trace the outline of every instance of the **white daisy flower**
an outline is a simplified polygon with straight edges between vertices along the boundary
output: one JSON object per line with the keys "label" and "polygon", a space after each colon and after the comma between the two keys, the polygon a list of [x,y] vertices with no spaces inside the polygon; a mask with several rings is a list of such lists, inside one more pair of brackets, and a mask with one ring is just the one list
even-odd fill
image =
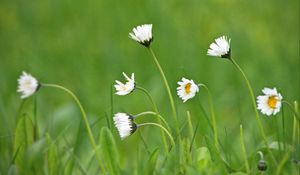
{"label": "white daisy flower", "polygon": [[152,24],[145,24],[143,25],[138,26],[132,30],[134,31],[130,33],[129,32],[129,37],[143,45],[147,47],[150,45],[153,39],[152,36]]}
{"label": "white daisy flower", "polygon": [[266,116],[274,115],[279,112],[282,104],[282,98],[281,94],[277,92],[276,88],[271,89],[269,88],[265,88],[261,91],[265,94],[264,95],[258,96],[257,99],[257,110],[258,108],[261,112],[262,113],[268,115]]}
{"label": "white daisy flower", "polygon": [[229,58],[230,60],[230,52],[231,54],[230,45],[230,38],[229,40],[226,36],[222,36],[218,38],[216,38],[214,43],[210,44],[207,54],[211,56],[219,57],[224,58]]}
{"label": "white daisy flower", "polygon": [[18,80],[18,88],[17,92],[20,92],[21,94],[21,98],[23,99],[28,97],[35,93],[38,89],[39,87],[39,83],[36,78],[35,78],[31,75],[23,71],[23,73]]}
{"label": "white daisy flower", "polygon": [[199,90],[199,87],[195,84],[193,80],[189,80],[185,78],[183,78],[181,79],[183,80],[178,82],[179,87],[177,87],[177,93],[179,97],[184,101],[182,102],[186,102],[189,99],[193,98]]}
{"label": "white daisy flower", "polygon": [[120,136],[122,140],[129,136],[135,132],[137,128],[137,126],[134,122],[133,117],[125,113],[116,113],[113,118],[114,122],[115,125],[118,130]]}
{"label": "white daisy flower", "polygon": [[113,86],[115,87],[117,92],[115,93],[118,95],[126,95],[132,92],[135,88],[135,85],[134,74],[133,72],[130,79],[123,71],[124,78],[125,77],[127,81],[124,85],[122,82],[121,82],[117,80],[116,81],[117,84]]}

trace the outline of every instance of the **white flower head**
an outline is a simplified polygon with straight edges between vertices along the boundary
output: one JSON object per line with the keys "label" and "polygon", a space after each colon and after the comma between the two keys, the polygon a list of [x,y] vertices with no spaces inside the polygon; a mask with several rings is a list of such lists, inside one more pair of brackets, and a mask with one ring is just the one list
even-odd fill
{"label": "white flower head", "polygon": [[178,82],[179,87],[177,87],[177,93],[179,97],[184,101],[182,102],[185,102],[190,99],[194,97],[199,90],[199,87],[195,84],[193,80],[189,80],[185,78],[183,78],[181,79],[183,80]]}
{"label": "white flower head", "polygon": [[137,126],[134,122],[134,121],[133,117],[125,113],[116,113],[113,118],[114,122],[115,125],[117,129],[122,140],[131,135],[136,131],[137,127]]}
{"label": "white flower head", "polygon": [[152,24],[145,24],[143,25],[138,26],[132,30],[134,31],[130,33],[129,32],[129,37],[143,45],[147,47],[149,47],[153,39],[152,34]]}
{"label": "white flower head", "polygon": [[21,98],[23,99],[28,97],[35,93],[39,88],[40,85],[36,78],[35,78],[31,75],[23,71],[23,73],[18,80],[18,88],[17,92],[20,92],[21,94]]}
{"label": "white flower head", "polygon": [[121,81],[116,80],[117,85],[116,83],[114,86],[115,87],[117,92],[115,93],[118,95],[126,95],[132,92],[135,88],[135,85],[134,74],[133,72],[130,79],[123,71],[124,78],[125,77],[127,81],[124,85]]}
{"label": "white flower head", "polygon": [[282,98],[281,94],[277,92],[276,88],[271,89],[269,88],[265,88],[261,91],[265,94],[264,95],[258,96],[257,99],[257,109],[261,111],[261,113],[265,114],[265,115],[269,116],[273,114],[274,115],[279,112],[282,104]]}
{"label": "white flower head", "polygon": [[217,57],[226,58],[230,59],[231,57],[230,40],[226,36],[222,36],[218,38],[211,44],[210,45],[207,53],[208,55]]}

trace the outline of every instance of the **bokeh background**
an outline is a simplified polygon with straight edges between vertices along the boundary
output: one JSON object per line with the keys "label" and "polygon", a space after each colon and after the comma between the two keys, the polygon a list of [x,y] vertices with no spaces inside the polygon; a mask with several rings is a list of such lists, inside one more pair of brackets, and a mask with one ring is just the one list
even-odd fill
{"label": "bokeh background", "polygon": [[[244,70],[253,86],[255,95],[259,95],[263,87],[277,87],[287,101],[299,100],[299,0],[253,0],[249,1],[233,0],[182,0],[151,0],[147,1],[133,0],[122,1],[118,0],[42,0],[38,1],[0,0],[0,136],[0,161],[11,159],[11,144],[16,123],[16,115],[21,103],[20,95],[16,91],[18,78],[22,71],[28,71],[42,82],[60,84],[70,89],[78,95],[88,113],[91,122],[97,122],[98,128],[108,125],[112,128],[121,153],[122,167],[133,167],[128,161],[140,141],[137,133],[121,143],[115,130],[106,119],[117,111],[135,114],[152,108],[145,95],[138,91],[123,97],[115,96],[112,87],[116,79],[124,81],[121,72],[134,73],[138,84],[150,91],[162,114],[172,123],[171,111],[167,94],[160,76],[151,56],[146,49],[129,38],[128,33],[137,25],[148,23],[153,24],[154,41],[152,46],[166,74],[173,92],[181,123],[186,122],[186,109],[191,112],[194,123],[200,122],[199,133],[197,139],[200,144],[204,135],[212,133],[198,104],[201,104],[209,114],[205,90],[201,91],[195,98],[183,104],[176,95],[177,81],[184,77],[206,84],[212,93],[217,115],[217,122],[221,140],[225,148],[233,157],[231,164],[237,166],[241,160],[239,140],[239,125],[243,124],[245,131],[245,139],[248,151],[254,151],[261,141],[247,88],[240,74],[228,60],[206,56],[208,45],[220,36],[226,35],[231,39],[232,55]],[[81,116],[72,99],[66,93],[50,88],[42,88],[36,95],[40,136],[48,132],[55,138],[71,122],[71,127],[65,132],[71,143],[75,140],[74,131],[78,131],[78,126]],[[143,128],[143,135],[151,149],[162,147],[159,131],[153,128]],[[279,115],[272,117],[261,116],[268,136],[273,137],[281,119]],[[82,134],[82,149],[78,156],[84,159],[85,149],[90,147],[84,128]],[[291,114],[287,109],[286,132],[290,134],[292,126]],[[142,120],[150,120],[146,117]],[[96,134],[100,130],[95,129]]]}

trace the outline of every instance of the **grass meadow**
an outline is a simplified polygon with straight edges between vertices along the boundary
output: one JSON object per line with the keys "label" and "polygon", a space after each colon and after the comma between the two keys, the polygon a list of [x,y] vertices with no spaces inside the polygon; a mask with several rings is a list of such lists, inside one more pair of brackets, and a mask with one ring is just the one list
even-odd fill
{"label": "grass meadow", "polygon": [[[42,0],[38,1],[0,0],[0,175],[13,174],[37,175],[80,174],[119,174],[130,175],[161,174],[165,175],[184,174],[190,175],[203,174],[280,174],[293,175],[300,174],[300,154],[299,111],[300,90],[299,49],[299,0],[253,0],[249,1],[231,0],[188,0],[184,1],[174,0],[125,1],[117,0]],[[148,91],[156,105],[160,114],[166,121],[169,127],[165,125],[176,142],[172,145],[166,134],[156,126],[143,126],[130,136],[121,140],[113,121],[114,114],[120,111],[134,115],[147,111],[153,111],[153,106],[144,92],[137,89],[125,96],[118,96],[114,87],[115,80],[125,81],[122,72],[135,74],[136,85],[142,87]],[[223,34],[231,38],[231,55],[243,70],[249,80],[256,98],[264,87],[276,88],[290,105],[283,103],[280,112],[275,115],[267,116],[259,112],[259,119],[265,134],[263,139],[248,88],[241,73],[228,59],[208,56],[207,50],[212,42]],[[69,89],[78,97],[87,115],[90,133],[80,110],[71,96],[60,89],[42,86],[35,94],[25,99],[20,98],[17,81],[23,70],[31,74],[40,82],[57,84]],[[133,28],[142,24],[153,24],[153,40],[151,47],[155,53],[168,81],[176,109],[178,122],[174,119],[169,97],[160,73],[149,51],[143,46],[128,37]],[[208,91],[201,87],[195,97],[184,103],[177,95],[177,83],[184,77],[206,85],[211,93],[216,127],[213,126],[212,114]],[[135,119],[136,123],[156,122],[162,124],[155,115],[145,115]],[[263,171],[258,170],[258,165],[268,167]],[[94,137],[95,145],[91,144],[90,135]],[[219,137],[216,141],[215,129]]]}

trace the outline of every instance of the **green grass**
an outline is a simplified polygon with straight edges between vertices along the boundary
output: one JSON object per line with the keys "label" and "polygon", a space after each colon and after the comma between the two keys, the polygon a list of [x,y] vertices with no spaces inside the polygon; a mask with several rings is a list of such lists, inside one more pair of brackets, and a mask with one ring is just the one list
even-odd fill
{"label": "green grass", "polygon": [[[279,165],[275,166],[265,147],[255,118],[255,114],[246,84],[238,71],[228,60],[210,57],[206,55],[209,44],[217,37],[225,35],[231,38],[232,57],[241,66],[251,83],[255,96],[260,95],[263,87],[277,87],[285,100],[291,102],[300,100],[299,33],[299,1],[260,0],[246,1],[228,0],[197,1],[193,0],[182,1],[160,0],[146,1],[81,1],[77,0],[71,1],[46,0],[25,2],[21,1],[1,0],[0,7],[0,174],[98,174],[101,170],[96,158],[80,111],[71,97],[62,91],[50,88],[42,88],[32,97],[23,101],[17,91],[17,80],[23,70],[29,72],[42,82],[59,84],[69,89],[77,95],[86,112],[106,170],[112,174],[215,174],[226,174],[237,172],[246,172],[244,151],[241,145],[240,124],[243,128],[244,143],[251,174],[259,174],[257,167],[259,160],[258,150],[262,151],[268,166],[265,174],[275,174],[280,170],[280,174],[295,174],[299,168],[300,135],[293,136],[294,123],[292,112],[286,105],[277,116],[266,117],[260,113],[260,118],[272,151]],[[159,111],[169,124],[175,137],[175,123],[167,92],[159,73],[151,56],[145,48],[128,38],[128,34],[134,26],[152,22],[154,39],[152,46],[166,75],[174,98],[181,130],[181,141],[176,140],[176,145],[167,156],[160,129],[155,127],[143,127],[122,142],[112,122],[112,115],[117,112],[127,112],[131,114],[152,110],[152,105],[143,92],[137,90],[126,96],[116,96],[112,87],[115,80],[123,80],[122,72],[129,74],[134,72],[138,85],[148,90],[155,102]],[[192,99],[183,104],[176,94],[177,83],[183,76],[208,86],[212,96],[220,146],[220,153],[216,148],[211,120],[211,115],[207,92],[203,89]],[[136,119],[138,123],[158,121],[155,117],[147,116]],[[284,131],[282,124],[282,111],[284,111]],[[23,148],[18,148],[19,143],[26,143]],[[219,155],[227,161],[226,166]]]}

